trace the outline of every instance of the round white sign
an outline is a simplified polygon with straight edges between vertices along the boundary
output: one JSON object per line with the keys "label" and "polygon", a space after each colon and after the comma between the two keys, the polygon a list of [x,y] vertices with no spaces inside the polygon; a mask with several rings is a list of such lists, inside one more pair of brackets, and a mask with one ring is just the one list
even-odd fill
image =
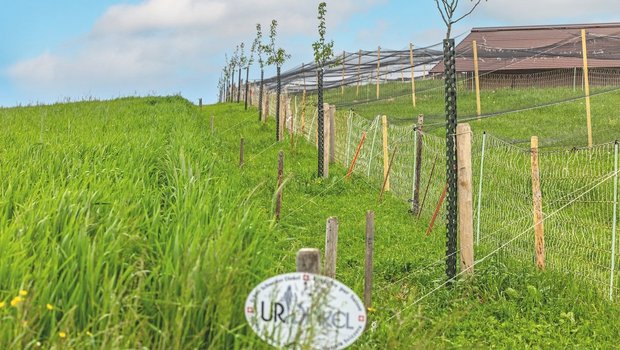
{"label": "round white sign", "polygon": [[289,273],[270,278],[254,288],[246,300],[245,309],[246,318],[251,327],[263,340],[276,347],[295,349],[343,349],[352,344],[364,331],[367,317],[365,308],[361,300],[349,287],[331,278],[307,273]]}

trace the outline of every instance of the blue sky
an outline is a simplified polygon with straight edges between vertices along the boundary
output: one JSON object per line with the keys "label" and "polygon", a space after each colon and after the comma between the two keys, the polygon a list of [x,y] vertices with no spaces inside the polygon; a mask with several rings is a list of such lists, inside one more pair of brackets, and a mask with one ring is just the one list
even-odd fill
{"label": "blue sky", "polygon": [[[255,34],[254,23],[262,23],[266,30],[272,17],[280,21],[278,45],[290,51],[292,57],[284,69],[312,60],[311,44],[316,38],[316,0],[100,0],[14,1],[3,0],[0,21],[0,106],[7,106],[75,100],[92,97],[104,99],[130,95],[165,94],[179,93],[195,102],[200,96],[207,102],[215,101],[217,84],[225,53],[231,53],[239,42],[251,43]],[[328,39],[334,39],[336,52],[380,47],[397,49],[407,47],[409,42],[422,46],[439,42],[445,29],[432,0],[328,0]],[[619,21],[620,0],[489,0],[483,2],[473,16],[456,25],[454,35],[468,31],[472,27],[483,26],[609,22]],[[461,0],[460,9],[466,10],[472,2]],[[257,78],[256,72],[251,72],[251,78]]]}

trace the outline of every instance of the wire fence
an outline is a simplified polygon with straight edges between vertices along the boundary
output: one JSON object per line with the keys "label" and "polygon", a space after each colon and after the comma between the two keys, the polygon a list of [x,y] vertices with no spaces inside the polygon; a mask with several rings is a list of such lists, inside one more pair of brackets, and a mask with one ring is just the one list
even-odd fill
{"label": "wire fence", "polygon": [[[566,150],[543,150],[539,152],[547,269],[569,274],[591,285],[603,294],[612,296],[618,292],[620,276],[614,265],[619,250],[614,242],[617,218],[617,187],[614,182],[618,175],[617,167],[618,147],[614,142],[587,148],[577,148]],[[476,247],[479,256],[494,251],[498,259],[508,259],[534,265],[534,231],[524,233],[523,229],[533,225],[531,162],[531,149],[516,146],[486,133],[472,135],[472,160],[474,183],[474,220]],[[428,226],[437,212],[440,218],[445,217],[445,207],[441,201],[446,182],[445,165],[445,139],[417,130],[415,124],[388,119],[388,155],[397,147],[389,177],[391,192],[400,199],[410,201],[416,188],[416,160],[421,162],[418,185],[419,199],[419,219]],[[349,168],[363,137],[364,142],[359,151],[353,173],[363,178],[379,190],[384,182],[384,157],[381,116],[377,115],[372,119],[364,118],[352,110],[335,109],[335,161]],[[317,145],[317,111],[315,106],[303,103],[297,95],[283,97],[282,122],[287,131],[304,137],[308,142]],[[275,93],[268,95],[269,116],[275,116]],[[433,230],[443,231],[444,227],[442,219],[438,220]],[[421,158],[416,158],[416,148],[419,140],[422,148]]]}
{"label": "wire fence", "polygon": [[[436,135],[437,129],[445,127],[443,82],[441,78],[443,54],[439,45],[421,48],[363,50],[339,54],[324,67],[324,101],[335,107],[335,161],[345,166],[350,166],[363,139],[353,172],[380,190],[383,185],[386,159],[397,147],[389,178],[390,190],[397,197],[409,201],[415,200],[416,217],[431,228],[435,216],[446,217],[442,199],[446,185],[445,156],[445,139]],[[583,37],[574,34],[535,48],[508,49],[489,43],[474,45],[459,45],[457,49],[459,120],[463,122],[531,111],[550,106],[561,106],[564,114],[586,114],[583,102],[591,97],[594,114],[607,114],[611,99],[620,95],[620,68],[614,66],[620,59],[619,36],[589,33]],[[572,275],[612,298],[617,293],[619,276],[615,265],[618,249],[615,240],[617,229],[617,168],[618,146],[614,142],[591,147],[539,151],[547,269]],[[535,259],[533,222],[531,150],[488,134],[474,134],[472,139],[474,184],[474,227],[478,257],[492,252],[498,258],[533,264]],[[281,74],[283,92],[280,115],[282,125],[290,132],[302,136],[310,143],[317,144],[317,65],[302,64]],[[275,77],[265,80],[265,105],[261,106],[267,116],[275,116],[276,98],[274,92],[276,81]],[[388,115],[388,143],[384,149],[382,123],[382,115]],[[252,105],[258,106],[258,88],[255,83],[249,91]],[[424,125],[416,126],[412,116],[424,113]],[[590,67],[581,65],[584,58],[583,44],[592,62]],[[473,71],[475,57],[486,68],[478,72]],[[439,218],[433,230],[445,229]],[[544,140],[540,143],[561,144],[558,140]],[[541,69],[516,69],[539,65]],[[591,88],[588,96],[586,86]]]}

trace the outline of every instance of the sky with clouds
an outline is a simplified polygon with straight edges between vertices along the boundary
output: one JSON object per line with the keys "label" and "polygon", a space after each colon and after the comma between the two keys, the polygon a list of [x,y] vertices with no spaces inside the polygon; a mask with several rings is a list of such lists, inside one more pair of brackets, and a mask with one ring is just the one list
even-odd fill
{"label": "sky with clouds", "polygon": [[[163,95],[179,93],[193,101],[201,97],[209,103],[217,99],[217,84],[226,53],[231,53],[239,42],[251,43],[255,35],[255,23],[261,23],[266,30],[273,18],[279,21],[278,45],[293,55],[283,69],[312,61],[312,42],[316,40],[316,10],[319,0],[61,0],[53,1],[43,0],[13,1],[3,0],[0,21],[0,106],[9,106],[97,98],[103,99],[132,95]],[[399,49],[407,47],[409,42],[422,46],[440,42],[445,30],[433,0],[327,0],[327,38],[335,40],[335,51],[382,48]],[[455,27],[453,33],[457,35],[479,26],[619,22],[620,0],[484,0],[476,12]],[[463,11],[472,5],[470,1],[461,0],[460,7]],[[258,72],[252,70],[250,79],[258,78]]]}

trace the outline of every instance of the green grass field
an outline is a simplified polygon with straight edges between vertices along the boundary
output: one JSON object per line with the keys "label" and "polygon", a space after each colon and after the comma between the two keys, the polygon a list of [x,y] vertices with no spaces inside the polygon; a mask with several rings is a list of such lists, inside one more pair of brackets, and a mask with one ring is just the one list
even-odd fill
{"label": "green grass field", "polygon": [[[302,247],[324,247],[325,219],[336,215],[340,223],[337,278],[361,295],[363,286],[364,218],[366,210],[376,211],[375,289],[369,328],[353,347],[361,349],[446,348],[615,348],[619,337],[620,305],[603,300],[598,292],[562,274],[536,271],[533,267],[494,257],[476,266],[476,278],[439,289],[417,303],[413,303],[443,282],[444,233],[440,223],[430,236],[424,236],[427,220],[415,221],[407,211],[409,205],[390,195],[379,204],[377,188],[358,175],[347,181],[341,180],[346,169],[333,165],[330,180],[316,179],[316,150],[299,137],[292,149],[289,142],[274,143],[274,123],[258,123],[256,109],[246,112],[240,104],[220,104],[199,109],[180,97],[150,97],[20,108],[0,109],[3,126],[0,136],[0,349],[105,349],[130,348],[167,349],[259,349],[268,347],[249,330],[242,309],[248,293],[257,283],[275,274],[295,271],[295,252]],[[279,149],[285,152],[284,204],[280,223],[273,220],[277,155]],[[246,163],[241,170],[238,165],[239,138],[245,137]],[[211,132],[210,119],[213,113],[215,130]]]}
{"label": "green grass field", "polygon": [[[481,108],[483,116],[487,114],[506,113],[496,116],[490,115],[476,121],[476,106],[475,93],[470,89],[464,89],[461,81],[457,103],[459,120],[468,120],[474,132],[486,131],[507,141],[527,148],[531,136],[539,136],[541,147],[580,147],[587,146],[586,112],[584,94],[581,89],[564,88],[498,89],[481,91]],[[376,100],[376,88],[374,84],[360,86],[359,95],[356,87],[346,87],[343,95],[340,87],[326,91],[324,99],[329,104],[342,105],[341,110],[352,110],[362,116],[370,119],[378,115],[388,115],[393,123],[413,123],[421,113],[425,116],[426,131],[441,136],[445,136],[445,109],[442,80],[416,80],[416,108],[412,107],[411,86],[409,82],[402,83],[394,82],[380,85],[381,91],[380,99]],[[600,144],[616,140],[620,131],[620,91],[612,87],[593,87],[591,100],[593,143]],[[309,96],[308,102],[316,101],[316,96]]]}

